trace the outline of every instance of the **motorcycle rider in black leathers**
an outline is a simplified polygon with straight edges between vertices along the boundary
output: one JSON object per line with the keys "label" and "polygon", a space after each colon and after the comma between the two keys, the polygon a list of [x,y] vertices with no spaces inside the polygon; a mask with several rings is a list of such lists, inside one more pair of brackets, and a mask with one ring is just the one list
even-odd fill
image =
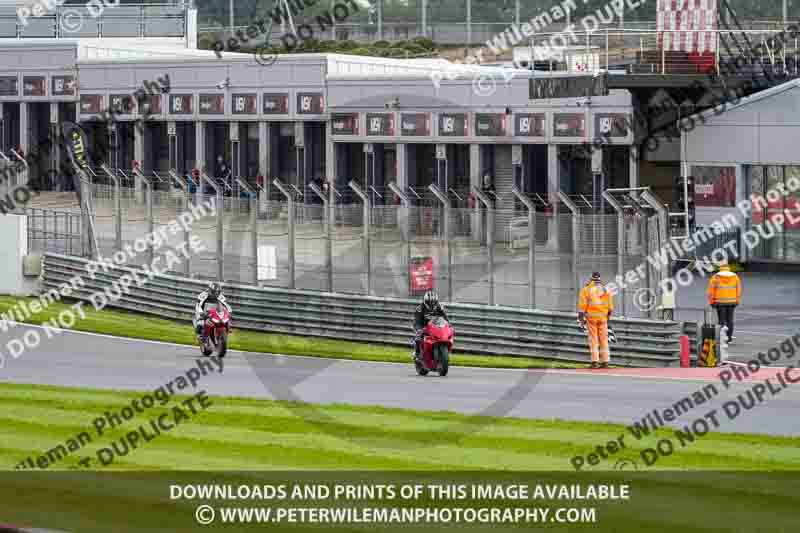
{"label": "motorcycle rider in black leathers", "polygon": [[421,351],[421,347],[424,334],[424,329],[433,317],[440,316],[449,321],[447,314],[443,305],[440,304],[436,291],[428,290],[423,297],[423,303],[415,309],[414,326],[416,332],[415,341],[415,358],[419,358]]}
{"label": "motorcycle rider in black leathers", "polygon": [[208,285],[207,289],[198,295],[198,300],[195,311],[195,316],[194,320],[195,330],[199,340],[203,342],[203,328],[206,315],[206,306],[213,307],[218,303],[222,304],[230,314],[231,309],[222,293],[221,283],[213,282]]}

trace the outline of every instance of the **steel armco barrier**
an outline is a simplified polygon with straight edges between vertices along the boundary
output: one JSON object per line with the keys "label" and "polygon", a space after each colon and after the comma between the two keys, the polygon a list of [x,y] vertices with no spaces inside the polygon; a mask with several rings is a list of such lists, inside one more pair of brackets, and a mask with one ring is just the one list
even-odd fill
{"label": "steel armco barrier", "polygon": [[[235,285],[228,284],[225,289],[227,298],[233,308],[235,325],[243,329],[409,346],[410,351],[413,311],[417,302],[409,300]],[[588,362],[587,339],[577,326],[575,314],[483,305],[453,304],[448,306],[456,333],[456,350],[467,352],[524,357],[537,357],[556,360]],[[619,365],[659,367],[679,365],[679,339],[682,323],[636,319],[611,320],[620,343],[612,346],[612,361]],[[108,303],[111,307],[189,321],[193,316],[196,296],[205,286],[205,282],[172,275],[158,275],[137,288],[134,284],[121,300]],[[110,267],[106,273],[101,267],[94,280],[86,273],[87,259],[49,253],[44,255],[42,279],[46,290],[54,288],[80,274],[86,285],[73,292],[72,297],[87,301],[92,294],[109,287],[123,275],[135,271],[126,267]],[[147,275],[138,270],[140,278],[147,279]]]}

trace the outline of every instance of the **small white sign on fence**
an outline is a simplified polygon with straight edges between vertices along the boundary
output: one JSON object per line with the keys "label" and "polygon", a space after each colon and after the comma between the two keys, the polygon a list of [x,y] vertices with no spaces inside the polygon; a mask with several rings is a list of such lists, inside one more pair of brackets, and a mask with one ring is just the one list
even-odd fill
{"label": "small white sign on fence", "polygon": [[257,277],[258,281],[277,280],[277,250],[275,246],[268,245],[258,246],[257,269]]}
{"label": "small white sign on fence", "polygon": [[598,53],[576,53],[572,52],[567,54],[567,64],[569,72],[588,73],[597,74],[600,69],[600,61]]}

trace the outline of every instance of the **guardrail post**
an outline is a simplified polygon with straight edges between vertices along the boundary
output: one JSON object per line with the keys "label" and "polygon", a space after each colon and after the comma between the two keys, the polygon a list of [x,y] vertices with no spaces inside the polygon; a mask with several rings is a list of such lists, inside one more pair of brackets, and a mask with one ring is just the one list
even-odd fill
{"label": "guardrail post", "polygon": [[351,180],[348,185],[361,199],[363,203],[363,228],[364,250],[365,271],[367,292],[368,296],[373,294],[372,287],[371,271],[370,216],[370,202],[369,197],[365,191],[361,189],[357,183]]}
{"label": "guardrail post", "polygon": [[443,193],[439,189],[435,184],[431,184],[428,188],[439,200],[442,203],[444,215],[443,232],[442,240],[446,248],[448,288],[448,293],[449,301],[455,301],[455,296],[453,291],[452,252],[452,248],[450,244],[450,226],[451,206],[450,199]]}
{"label": "guardrail post", "polygon": [[326,237],[326,264],[328,283],[328,291],[334,292],[333,275],[333,264],[332,241],[332,230],[333,220],[331,220],[332,210],[328,208],[329,198],[323,192],[316,183],[312,182],[308,185],[314,193],[320,198],[323,204],[324,222],[325,225],[324,230]]}
{"label": "guardrail post", "polygon": [[511,190],[515,197],[527,208],[528,216],[529,242],[528,267],[529,287],[529,305],[532,309],[536,307],[535,300],[536,292],[535,281],[535,207],[532,201],[526,196],[514,185]]}
{"label": "guardrail post", "polygon": [[618,230],[617,276],[622,281],[617,288],[621,295],[621,317],[626,316],[625,292],[624,275],[625,277],[624,266],[624,253],[626,240],[624,233],[624,210],[620,203],[607,191],[603,191],[602,196],[614,209],[617,214],[618,226]]}
{"label": "guardrail post", "polygon": [[489,291],[488,304],[493,306],[495,301],[494,288],[494,234],[495,218],[494,207],[491,200],[476,186],[473,186],[472,191],[476,198],[483,204],[487,211],[486,224],[486,239],[488,250],[488,261]]}
{"label": "guardrail post", "polygon": [[580,225],[581,221],[580,217],[580,213],[575,203],[565,194],[559,190],[558,193],[559,198],[571,211],[573,218],[572,238],[573,242],[572,250],[573,260],[573,265],[572,265],[574,281],[574,286],[576,291],[580,290],[580,281],[578,267],[579,263],[580,235]]}
{"label": "guardrail post", "polygon": [[295,208],[294,193],[287,188],[277,177],[272,182],[286,198],[288,209],[288,218],[289,222],[288,229],[288,254],[289,288],[294,289],[296,284],[295,271]]}

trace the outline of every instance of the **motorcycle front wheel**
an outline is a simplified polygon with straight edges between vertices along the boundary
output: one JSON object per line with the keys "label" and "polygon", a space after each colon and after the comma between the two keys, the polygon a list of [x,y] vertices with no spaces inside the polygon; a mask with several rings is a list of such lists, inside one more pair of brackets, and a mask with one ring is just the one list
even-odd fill
{"label": "motorcycle front wheel", "polygon": [[225,357],[227,350],[227,333],[223,331],[219,335],[219,339],[217,345],[217,355],[221,358]]}
{"label": "motorcycle front wheel", "polygon": [[447,344],[440,344],[434,347],[434,352],[435,358],[439,363],[439,375],[443,377],[446,376],[449,370],[449,350]]}

